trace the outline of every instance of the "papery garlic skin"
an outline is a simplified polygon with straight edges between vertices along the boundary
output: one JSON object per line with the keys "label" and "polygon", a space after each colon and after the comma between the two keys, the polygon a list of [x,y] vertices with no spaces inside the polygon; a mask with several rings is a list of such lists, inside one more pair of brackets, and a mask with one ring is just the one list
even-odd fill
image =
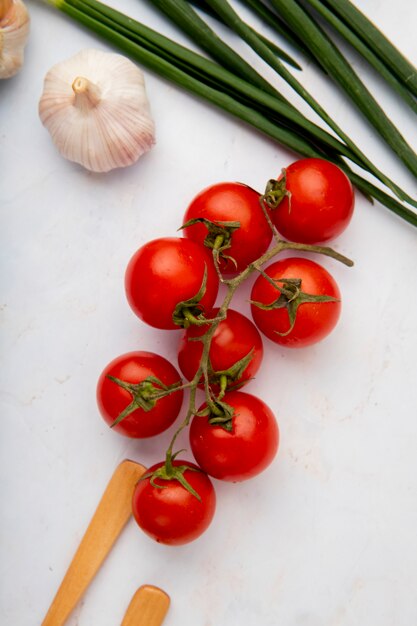
{"label": "papery garlic skin", "polygon": [[106,172],[115,168],[128,166],[137,161],[141,155],[148,151],[155,142],[155,130],[145,89],[143,73],[134,63],[121,55],[92,49],[86,49],[67,60],[52,67],[45,77],[43,93],[39,103],[39,114],[42,122],[49,131],[56,146],[63,156],[82,165],[89,170],[96,172]]}
{"label": "papery garlic skin", "polygon": [[24,48],[29,35],[30,25],[30,20],[28,12],[22,0],[0,0],[0,79],[5,78],[9,78],[17,73],[23,64],[24,58]]}

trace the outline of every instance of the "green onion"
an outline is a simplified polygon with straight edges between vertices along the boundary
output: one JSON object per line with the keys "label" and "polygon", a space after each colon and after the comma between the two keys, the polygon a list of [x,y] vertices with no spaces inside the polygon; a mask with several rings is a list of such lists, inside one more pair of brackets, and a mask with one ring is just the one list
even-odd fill
{"label": "green onion", "polygon": [[261,18],[263,22],[273,29],[277,33],[291,44],[296,49],[301,52],[310,60],[321,68],[321,66],[317,60],[305,46],[302,39],[288,27],[289,26],[274,13],[260,0],[247,0],[243,3],[250,8],[254,14]]}
{"label": "green onion", "polygon": [[279,97],[278,92],[245,61],[218,37],[214,31],[202,20],[189,4],[184,0],[151,0],[152,4],[166,15],[186,33],[191,38],[221,64],[244,79],[269,93]]}
{"label": "green onion", "polygon": [[305,3],[310,5],[355,49],[377,72],[400,96],[415,113],[417,113],[417,102],[407,89],[404,86],[391,72],[387,67],[371,49],[341,20],[329,9],[327,8],[322,0],[305,0]]}
{"label": "green onion", "polygon": [[[267,45],[274,54],[290,65],[295,69],[302,70],[301,66],[286,52],[264,36],[253,29],[252,29],[263,42],[266,46]],[[204,0],[190,0],[190,3],[203,11],[213,18],[219,20],[224,24],[225,24],[213,10],[207,4]]]}
{"label": "green onion", "polygon": [[255,29],[251,28],[251,29],[276,56],[291,66],[295,69],[302,71],[302,67],[289,55],[281,48],[260,33],[258,33]]}
{"label": "green onion", "polygon": [[271,0],[272,4],[281,17],[285,19],[292,28],[304,33],[305,42],[315,56],[320,58],[322,63],[330,75],[343,89],[387,143],[413,174],[417,177],[417,156],[353,70],[349,64],[325,33],[307,13],[293,0]]}
{"label": "green onion", "polygon": [[417,70],[381,32],[375,25],[348,0],[325,0],[325,2],[332,11],[340,16],[345,22],[382,61],[386,66],[390,68],[393,74],[398,77],[412,94],[417,97]]}
{"label": "green onion", "polygon": [[[371,161],[367,158],[334,121],[321,106],[299,82],[257,37],[247,26],[226,0],[207,0],[207,2],[222,18],[237,33],[274,69],[286,80],[339,136],[346,144],[363,162],[369,170],[382,182],[392,189],[397,196],[417,207],[417,203],[400,189],[392,181],[373,165]],[[416,158],[416,168],[417,166],[417,156]]]}
{"label": "green onion", "polygon": [[[255,110],[236,101],[236,98],[205,84],[176,67],[172,63],[158,56],[156,44],[154,53],[116,31],[113,26],[107,26],[99,19],[93,17],[87,13],[87,4],[94,0],[79,1],[75,0],[48,0],[48,2],[118,47],[145,66],[158,74],[217,106],[251,125],[283,145],[303,156],[324,158],[323,153],[298,134],[270,120]],[[404,206],[380,189],[349,170],[343,162],[341,164],[355,185],[367,195],[373,196],[388,208],[413,225],[417,227],[417,214]],[[94,4],[110,11],[112,10],[96,1]],[[81,8],[76,8],[74,4],[78,4]],[[133,21],[126,17],[129,22]]]}

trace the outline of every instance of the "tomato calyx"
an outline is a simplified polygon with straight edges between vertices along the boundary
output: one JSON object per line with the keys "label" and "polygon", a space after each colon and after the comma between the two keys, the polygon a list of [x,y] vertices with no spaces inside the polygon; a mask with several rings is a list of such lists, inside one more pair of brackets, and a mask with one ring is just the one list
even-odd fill
{"label": "tomato calyx", "polygon": [[235,362],[232,366],[225,370],[214,371],[211,365],[211,361],[209,359],[208,367],[209,383],[218,385],[220,389],[217,399],[221,400],[227,391],[235,390],[241,387],[247,380],[239,382],[245,370],[254,356],[254,348],[252,348],[247,355]]}
{"label": "tomato calyx", "polygon": [[282,171],[282,176],[279,180],[274,179],[270,179],[267,183],[264,194],[262,197],[262,201],[267,205],[269,209],[273,210],[277,208],[282,201],[286,196],[290,199],[291,195],[286,186],[286,171],[284,168]]}
{"label": "tomato calyx", "polygon": [[158,400],[173,392],[177,391],[181,386],[181,380],[171,385],[166,385],[160,380],[153,376],[149,376],[139,383],[129,383],[111,375],[107,375],[107,378],[127,391],[131,394],[132,400],[128,406],[120,413],[114,422],[110,425],[111,429],[121,422],[126,417],[139,408],[147,412],[154,408]]}
{"label": "tomato calyx", "polygon": [[251,300],[251,304],[263,310],[286,309],[288,313],[290,326],[287,331],[283,332],[275,331],[279,336],[287,336],[293,330],[296,320],[297,312],[300,305],[307,303],[339,302],[339,299],[326,295],[309,294],[301,291],[302,279],[294,278],[273,279],[261,270],[262,276],[280,293],[277,299],[268,304]]}
{"label": "tomato calyx", "polygon": [[222,320],[225,317],[218,317],[211,319],[204,317],[204,308],[200,303],[205,294],[207,282],[207,266],[205,266],[204,274],[200,289],[194,296],[187,300],[179,302],[175,308],[172,317],[173,323],[185,329],[189,328],[192,325],[201,326]]}
{"label": "tomato calyx", "polygon": [[169,448],[166,454],[165,463],[155,470],[154,471],[145,473],[139,480],[139,482],[146,479],[150,479],[150,484],[156,489],[163,489],[167,488],[167,485],[159,484],[154,481],[158,480],[168,482],[175,480],[179,482],[187,491],[201,502],[202,501],[200,496],[186,479],[184,475],[185,471],[202,472],[199,468],[194,467],[185,463],[181,465],[174,465],[173,462],[176,458],[184,450],[180,450],[173,454]]}
{"label": "tomato calyx", "polygon": [[182,229],[200,223],[207,227],[208,233],[204,240],[204,245],[212,250],[218,261],[220,257],[226,261],[230,261],[236,266],[236,262],[234,258],[228,255],[223,252],[232,246],[232,235],[240,226],[240,221],[213,221],[202,217],[200,218],[194,218],[189,220],[183,224]]}
{"label": "tomato calyx", "polygon": [[179,302],[175,308],[172,317],[173,323],[181,327],[187,328],[192,324],[203,324],[208,322],[203,316],[203,308],[200,303],[205,293],[207,284],[207,267],[205,264],[205,268],[202,282],[199,290],[194,296],[187,300]]}
{"label": "tomato calyx", "polygon": [[229,432],[232,432],[234,411],[233,407],[220,399],[218,398],[214,400],[207,401],[207,406],[202,410],[195,414],[200,417],[208,417],[208,422],[214,426],[220,426]]}

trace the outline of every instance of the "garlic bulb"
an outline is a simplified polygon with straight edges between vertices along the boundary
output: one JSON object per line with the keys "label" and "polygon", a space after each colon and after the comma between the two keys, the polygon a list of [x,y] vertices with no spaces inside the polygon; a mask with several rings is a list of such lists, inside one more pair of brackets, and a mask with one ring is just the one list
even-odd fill
{"label": "garlic bulb", "polygon": [[29,14],[22,0],[0,0],[0,78],[9,78],[18,72],[23,63],[24,57],[24,49],[29,33]]}
{"label": "garlic bulb", "polygon": [[154,126],[145,89],[143,73],[134,63],[120,55],[87,48],[71,58],[52,67],[45,77],[44,88],[39,104],[39,114],[42,122],[49,131],[56,146],[63,156],[95,172],[106,172],[114,168],[127,166],[133,163],[154,144]]}

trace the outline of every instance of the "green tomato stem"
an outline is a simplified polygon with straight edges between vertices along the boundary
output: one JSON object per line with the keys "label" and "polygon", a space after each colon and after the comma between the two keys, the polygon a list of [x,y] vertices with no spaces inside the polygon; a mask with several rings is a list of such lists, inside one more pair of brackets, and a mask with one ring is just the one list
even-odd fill
{"label": "green tomato stem", "polygon": [[[263,272],[262,268],[265,264],[284,250],[292,250],[312,252],[328,256],[344,264],[349,267],[353,267],[353,261],[329,247],[297,243],[280,239],[277,231],[271,220],[265,205],[265,197],[261,196],[260,201],[267,221],[274,235],[275,245],[268,250],[255,261],[251,263],[241,272],[233,278],[226,281],[222,276],[217,259],[217,251],[213,248],[213,256],[214,264],[220,280],[226,287],[226,293],[216,317],[210,320],[204,320],[204,324],[210,325],[207,331],[201,338],[203,348],[199,366],[193,378],[188,385],[190,392],[189,402],[186,417],[174,434],[166,453],[167,463],[171,463],[173,448],[178,436],[189,424],[193,416],[197,413],[196,402],[196,393],[198,385],[203,377],[207,404],[214,413],[216,412],[215,397],[210,388],[208,371],[209,367],[209,355],[212,339],[217,328],[221,321],[226,318],[228,309],[235,293],[242,283],[246,280],[255,272]],[[227,387],[227,379],[221,386],[220,394],[216,399],[221,399],[224,395]],[[195,320],[200,326],[201,320]],[[225,383],[226,388],[222,389]]]}

